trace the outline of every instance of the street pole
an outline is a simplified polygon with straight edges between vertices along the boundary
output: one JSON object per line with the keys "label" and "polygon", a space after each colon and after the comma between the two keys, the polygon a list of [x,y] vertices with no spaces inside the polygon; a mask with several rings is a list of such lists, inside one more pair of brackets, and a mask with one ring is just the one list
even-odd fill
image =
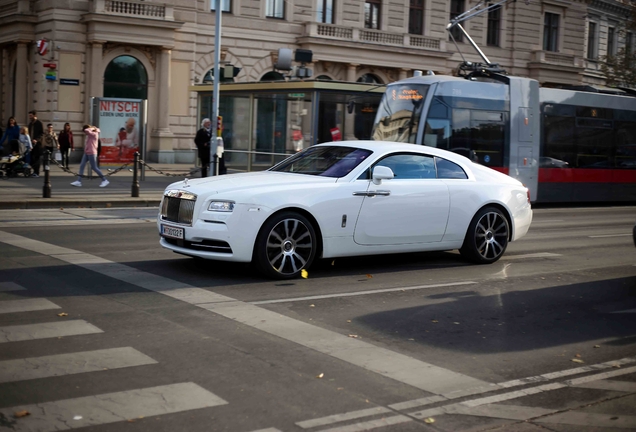
{"label": "street pole", "polygon": [[221,39],[221,17],[222,13],[221,6],[221,0],[215,0],[215,38],[214,61],[213,103],[212,117],[211,121],[213,126],[209,148],[210,148],[210,161],[214,161],[215,163],[209,171],[209,175],[217,175],[216,159],[217,151],[217,135],[219,108],[219,95],[220,73],[220,61]]}

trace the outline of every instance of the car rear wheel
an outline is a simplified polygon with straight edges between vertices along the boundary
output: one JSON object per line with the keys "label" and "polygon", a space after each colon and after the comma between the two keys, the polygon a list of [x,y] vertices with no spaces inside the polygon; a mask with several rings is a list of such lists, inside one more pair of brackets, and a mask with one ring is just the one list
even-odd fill
{"label": "car rear wheel", "polygon": [[317,242],[315,231],[310,221],[300,214],[293,212],[285,212],[276,215],[264,223],[258,236],[255,247],[255,260],[258,267],[265,275],[279,279],[289,279],[299,276],[303,269],[307,269],[313,261],[316,254]]}
{"label": "car rear wheel", "polygon": [[509,235],[509,225],[507,220],[502,211],[494,207],[484,207],[475,215],[470,224],[462,247],[460,250],[461,255],[474,262],[481,264],[487,264],[495,262],[502,256],[507,247]]}

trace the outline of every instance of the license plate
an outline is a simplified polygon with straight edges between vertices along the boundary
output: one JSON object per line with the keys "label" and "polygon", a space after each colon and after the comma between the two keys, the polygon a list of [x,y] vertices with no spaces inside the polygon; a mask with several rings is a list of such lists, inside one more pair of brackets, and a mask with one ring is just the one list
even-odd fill
{"label": "license plate", "polygon": [[170,237],[179,239],[183,239],[184,237],[184,228],[174,227],[161,224],[161,235],[166,237]]}

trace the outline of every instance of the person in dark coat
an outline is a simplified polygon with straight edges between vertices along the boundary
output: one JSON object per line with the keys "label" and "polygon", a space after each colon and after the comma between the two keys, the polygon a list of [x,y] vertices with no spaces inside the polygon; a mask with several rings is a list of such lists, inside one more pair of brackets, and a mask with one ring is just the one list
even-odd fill
{"label": "person in dark coat", "polygon": [[[3,150],[2,149],[5,142],[7,143],[7,148],[9,148],[8,144],[13,140],[19,140],[20,128],[17,123],[13,116],[9,118],[7,123],[7,127],[4,133],[0,139],[0,158],[3,154]],[[11,153],[5,151],[4,153]]]}
{"label": "person in dark coat", "polygon": [[70,152],[74,150],[73,134],[69,123],[64,123],[64,129],[59,133],[58,138],[62,159],[62,164],[65,168],[69,169],[69,160]]}
{"label": "person in dark coat", "polygon": [[211,121],[207,118],[203,118],[201,125],[201,129],[198,130],[194,140],[196,146],[198,150],[198,156],[201,161],[201,177],[207,177],[208,171],[208,167],[210,163],[210,142],[212,135],[210,128],[211,126]]}
{"label": "person in dark coat", "polygon": [[41,164],[41,160],[44,150],[42,140],[44,133],[44,128],[42,122],[38,120],[36,111],[33,110],[28,113],[30,121],[28,125],[29,136],[30,136],[33,147],[31,155],[31,163],[34,173],[34,177],[39,176],[39,173]]}

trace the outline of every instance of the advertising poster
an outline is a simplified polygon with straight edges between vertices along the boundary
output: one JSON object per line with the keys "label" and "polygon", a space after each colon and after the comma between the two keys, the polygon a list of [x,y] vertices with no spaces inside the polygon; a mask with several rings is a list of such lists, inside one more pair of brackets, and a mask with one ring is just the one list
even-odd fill
{"label": "advertising poster", "polygon": [[98,126],[100,130],[101,150],[99,157],[99,162],[105,164],[120,165],[133,161],[135,152],[140,152],[143,156],[144,135],[143,112],[144,100],[129,99],[97,98],[94,102]]}

